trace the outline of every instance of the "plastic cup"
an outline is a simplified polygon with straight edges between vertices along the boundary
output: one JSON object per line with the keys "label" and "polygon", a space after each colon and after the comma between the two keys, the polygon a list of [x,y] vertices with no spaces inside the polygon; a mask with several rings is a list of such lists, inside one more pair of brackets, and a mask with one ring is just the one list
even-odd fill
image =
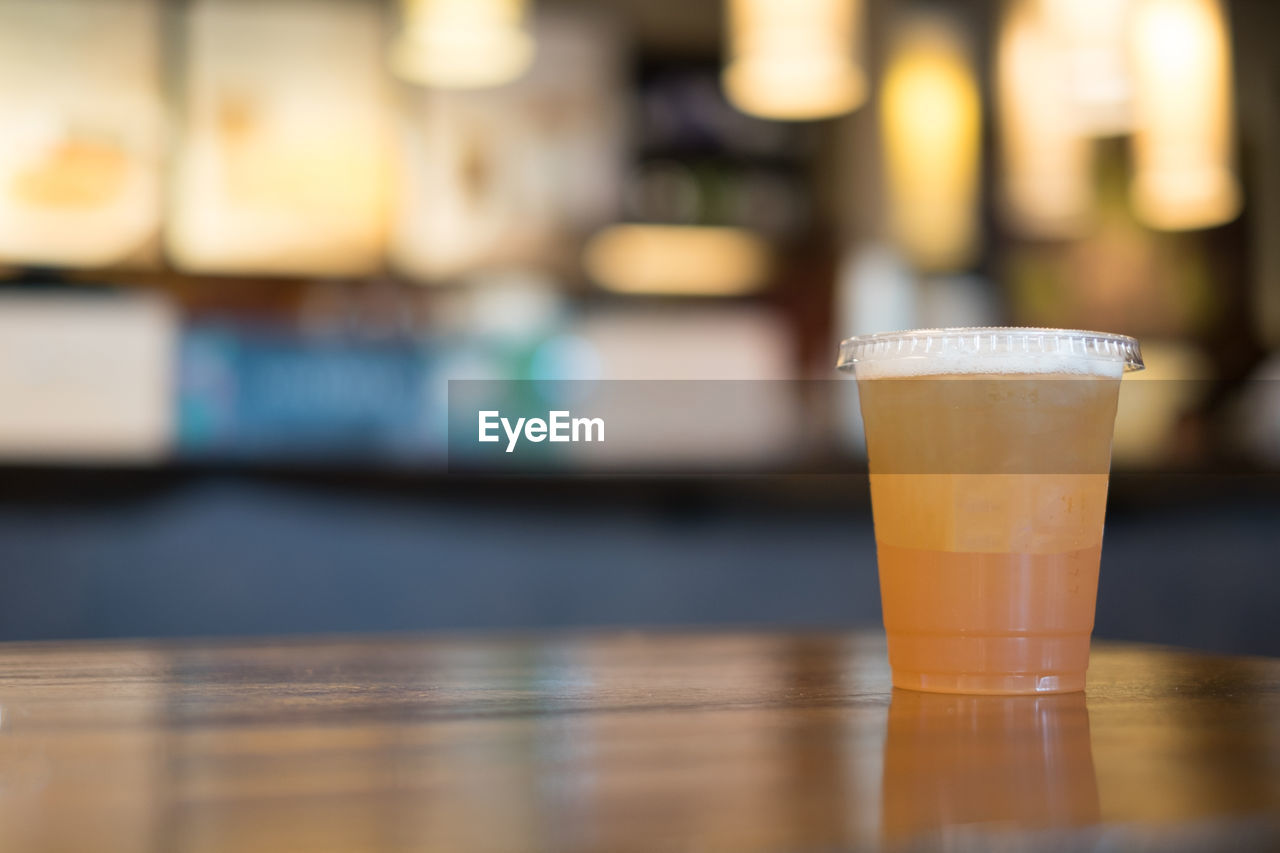
{"label": "plastic cup", "polygon": [[857,378],[867,447],[883,614],[895,687],[936,692],[1009,694],[1066,692],[1084,689],[1095,609],[1113,430],[1121,375],[1143,367],[1138,342],[1128,337],[1091,332],[1024,328],[949,328],[858,336],[842,342],[838,366]]}

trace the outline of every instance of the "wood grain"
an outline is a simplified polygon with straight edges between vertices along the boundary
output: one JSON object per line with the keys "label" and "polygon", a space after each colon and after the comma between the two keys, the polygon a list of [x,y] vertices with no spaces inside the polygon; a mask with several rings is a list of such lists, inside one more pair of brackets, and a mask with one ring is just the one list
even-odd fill
{"label": "wood grain", "polygon": [[1096,645],[1087,694],[1013,698],[948,696],[891,691],[882,636],[744,634],[617,634],[530,638],[380,638],[176,644],[32,644],[0,646],[0,850],[340,850],[559,851],[936,849],[1127,849],[1280,848],[1280,660],[1210,657],[1149,647]]}

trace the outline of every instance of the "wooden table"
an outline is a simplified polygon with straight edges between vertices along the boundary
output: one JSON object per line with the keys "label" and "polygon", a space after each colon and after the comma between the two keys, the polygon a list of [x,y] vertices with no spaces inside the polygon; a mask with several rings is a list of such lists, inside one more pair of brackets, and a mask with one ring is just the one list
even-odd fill
{"label": "wooden table", "polygon": [[1088,694],[1012,698],[947,696],[891,691],[881,635],[608,634],[545,638],[385,638],[169,644],[31,644],[0,646],[0,850],[139,850],[822,851],[866,848],[1112,850],[1280,849],[1280,660],[1212,657],[1148,647],[1096,644]]}

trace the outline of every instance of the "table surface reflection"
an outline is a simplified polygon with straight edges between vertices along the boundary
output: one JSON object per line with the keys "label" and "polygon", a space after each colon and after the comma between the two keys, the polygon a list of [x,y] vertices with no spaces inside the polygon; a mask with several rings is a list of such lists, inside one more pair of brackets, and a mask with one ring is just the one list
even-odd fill
{"label": "table surface reflection", "polygon": [[1087,694],[1011,698],[932,695],[890,690],[883,636],[872,634],[623,634],[528,638],[356,638],[198,643],[72,643],[0,645],[0,850],[572,850],[1117,849],[1280,849],[1280,660],[1218,657],[1143,646],[1096,644]]}

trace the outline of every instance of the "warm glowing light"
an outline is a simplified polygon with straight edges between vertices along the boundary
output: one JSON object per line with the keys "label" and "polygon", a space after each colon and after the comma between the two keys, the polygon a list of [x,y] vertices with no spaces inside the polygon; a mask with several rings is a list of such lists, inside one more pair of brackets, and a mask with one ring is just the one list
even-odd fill
{"label": "warm glowing light", "polygon": [[1135,11],[1134,50],[1137,128],[1134,140],[1135,170],[1133,201],[1138,216],[1153,228],[1183,230],[1209,227],[1235,219],[1241,207],[1241,192],[1234,166],[1233,106],[1230,40],[1221,0],[1142,0]]}
{"label": "warm glowing light", "polygon": [[160,228],[164,139],[161,42],[163,10],[156,0],[80,0],[17,2],[0,2],[0,259],[21,264],[85,267],[147,263]]}
{"label": "warm glowing light", "polygon": [[959,35],[942,20],[923,16],[904,27],[893,47],[881,89],[881,133],[887,164],[891,227],[897,241],[917,267],[930,270],[958,269],[970,263],[977,252],[979,233],[977,204],[981,114],[978,88],[972,65]]}
{"label": "warm glowing light", "polygon": [[1070,117],[1060,54],[1050,49],[1050,38],[1034,0],[1023,0],[1010,5],[999,35],[996,62],[997,114],[1001,148],[1000,200],[1003,212],[1014,228],[1037,237],[1067,237],[1078,233],[1086,222],[1092,200],[1092,147]]}
{"label": "warm glowing light", "polygon": [[624,72],[622,34],[608,19],[593,15],[547,13],[538,17],[534,29],[539,48],[531,70],[521,80],[499,89],[460,91],[421,90],[401,100],[397,113],[398,145],[396,195],[389,241],[389,262],[398,272],[422,284],[455,282],[482,274],[519,269],[542,269],[562,254],[566,235],[588,234],[615,218],[619,200],[627,105],[618,97]]}
{"label": "warm glowing light", "polygon": [[530,66],[534,53],[534,40],[525,27],[526,0],[402,0],[403,18],[402,29],[392,47],[391,64],[394,73],[410,81],[440,88],[476,88],[500,85],[520,77]]}
{"label": "warm glowing light", "polygon": [[855,56],[862,0],[729,0],[729,62],[722,77],[726,94],[735,107],[746,113],[770,119],[797,120],[825,118],[849,112],[863,103],[867,93],[866,75]]}
{"label": "warm glowing light", "polygon": [[622,293],[722,296],[738,295],[753,292],[765,284],[770,266],[769,250],[764,241],[754,234],[737,228],[718,227],[626,224],[611,226],[596,234],[584,249],[584,265],[589,276],[605,289]]}
{"label": "warm glowing light", "polygon": [[1049,41],[1042,48],[1047,52],[1057,52],[1060,63],[1060,84],[1065,87],[1067,113],[1083,132],[1101,136],[1127,132],[1133,127],[1132,79],[1128,41],[1132,0],[1039,0],[1040,11]]}
{"label": "warm glowing light", "polygon": [[376,6],[339,0],[310,0],[306,3],[193,1],[184,5],[186,65],[184,69],[179,136],[173,162],[165,246],[169,259],[182,270],[218,274],[363,275],[380,268],[385,240],[387,134],[380,62],[384,48],[381,16]]}

